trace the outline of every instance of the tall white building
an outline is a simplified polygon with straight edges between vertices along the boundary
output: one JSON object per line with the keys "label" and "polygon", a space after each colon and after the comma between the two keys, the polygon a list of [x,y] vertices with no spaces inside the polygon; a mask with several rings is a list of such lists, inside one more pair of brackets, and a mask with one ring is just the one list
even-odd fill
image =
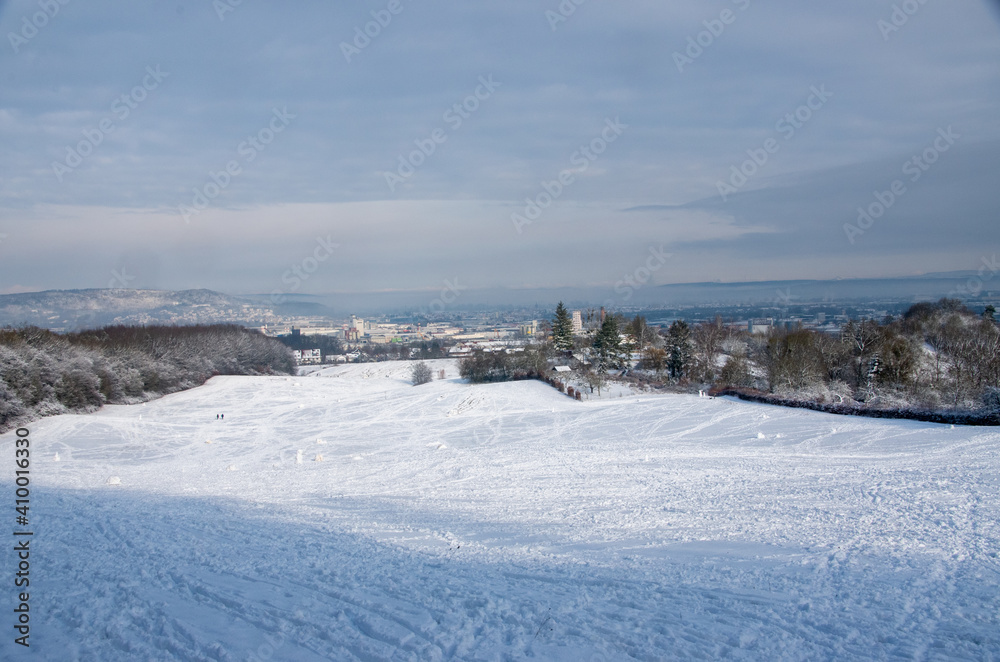
{"label": "tall white building", "polygon": [[582,311],[576,310],[572,312],[572,329],[574,334],[582,333],[583,328],[582,317]]}

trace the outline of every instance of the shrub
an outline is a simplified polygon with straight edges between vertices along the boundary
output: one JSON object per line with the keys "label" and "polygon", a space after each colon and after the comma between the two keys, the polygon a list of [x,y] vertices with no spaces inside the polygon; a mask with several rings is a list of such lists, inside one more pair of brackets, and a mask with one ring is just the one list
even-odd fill
{"label": "shrub", "polygon": [[413,385],[415,386],[427,383],[432,381],[432,372],[425,362],[418,362],[412,366],[411,372]]}

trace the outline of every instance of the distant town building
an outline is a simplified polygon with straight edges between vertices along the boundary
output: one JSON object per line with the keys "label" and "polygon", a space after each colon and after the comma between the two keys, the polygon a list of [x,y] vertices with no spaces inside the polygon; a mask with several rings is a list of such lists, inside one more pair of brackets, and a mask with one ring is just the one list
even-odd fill
{"label": "distant town building", "polygon": [[519,325],[519,331],[521,335],[528,336],[534,336],[537,332],[538,325],[536,320],[531,320],[531,321],[523,323]]}
{"label": "distant town building", "polygon": [[774,318],[755,318],[748,321],[748,331],[752,334],[765,334],[770,332],[774,325]]}
{"label": "distant town building", "polygon": [[574,334],[578,334],[582,333],[583,327],[582,315],[582,311],[576,310],[572,312],[572,329]]}
{"label": "distant town building", "polygon": [[304,350],[293,350],[293,355],[296,361],[299,365],[314,364],[318,364],[322,363],[322,354],[320,349],[308,349]]}

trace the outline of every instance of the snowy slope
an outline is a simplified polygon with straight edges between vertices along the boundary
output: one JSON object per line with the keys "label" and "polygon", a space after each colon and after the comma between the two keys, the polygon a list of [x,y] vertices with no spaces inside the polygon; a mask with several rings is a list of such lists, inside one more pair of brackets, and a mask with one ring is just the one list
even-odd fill
{"label": "snowy slope", "polygon": [[[461,382],[451,361],[432,361],[449,379],[412,388],[407,363],[361,364],[324,369],[302,377],[216,377],[203,387],[137,406],[111,406],[93,415],[52,417],[33,425],[33,645],[27,655],[8,632],[0,642],[0,659],[79,660],[413,660],[830,659],[995,659],[1000,657],[1000,433],[992,429],[852,418],[685,395],[636,396],[577,402],[538,382],[471,386]],[[13,501],[13,434],[0,437],[3,492]],[[4,584],[14,574],[12,553],[1,554]]]}

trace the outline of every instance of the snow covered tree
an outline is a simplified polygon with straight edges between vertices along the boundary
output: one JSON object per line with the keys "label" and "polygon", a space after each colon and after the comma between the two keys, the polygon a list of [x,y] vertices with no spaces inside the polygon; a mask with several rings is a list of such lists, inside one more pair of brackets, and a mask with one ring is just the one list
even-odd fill
{"label": "snow covered tree", "polygon": [[823,382],[824,367],[814,341],[816,334],[807,330],[797,329],[791,331],[775,330],[769,335],[761,353],[761,361],[766,372],[770,391],[801,388]]}
{"label": "snow covered tree", "polygon": [[412,382],[414,386],[421,385],[432,381],[432,371],[426,363],[422,362],[418,362],[413,365],[411,370]]}
{"label": "snow covered tree", "polygon": [[667,368],[672,379],[679,379],[687,375],[691,361],[691,332],[687,323],[682,320],[677,320],[671,324],[667,332],[666,347],[668,353]]}
{"label": "snow covered tree", "polygon": [[748,387],[753,385],[753,379],[745,353],[734,353],[728,357],[720,371],[718,383],[726,386],[739,387]]}
{"label": "snow covered tree", "polygon": [[573,327],[571,317],[561,301],[557,305],[552,325],[553,344],[557,350],[573,350]]}
{"label": "snow covered tree", "polygon": [[648,370],[652,370],[659,372],[665,369],[667,365],[668,354],[665,349],[651,346],[646,348],[642,353],[642,367]]}
{"label": "snow covered tree", "polygon": [[600,372],[589,369],[588,368],[582,375],[584,381],[589,388],[592,394],[596,388],[599,397],[600,396],[602,387],[605,383],[604,375]]}
{"label": "snow covered tree", "polygon": [[604,373],[609,369],[622,366],[622,353],[621,340],[618,322],[614,315],[607,315],[595,337],[593,346],[596,355],[598,372]]}
{"label": "snow covered tree", "polygon": [[552,347],[549,343],[542,342],[530,345],[525,347],[523,351],[515,357],[515,362],[517,370],[525,376],[537,376],[545,374],[548,367],[548,362]]}
{"label": "snow covered tree", "polygon": [[716,361],[720,351],[722,342],[726,334],[726,329],[723,324],[720,316],[713,321],[699,324],[695,326],[692,332],[693,353],[694,365],[692,371],[696,379],[712,382],[717,372]]}
{"label": "snow covered tree", "polygon": [[841,329],[841,338],[850,349],[854,358],[854,386],[859,389],[866,385],[871,362],[881,339],[879,324],[873,320],[851,320]]}
{"label": "snow covered tree", "polygon": [[645,318],[640,315],[636,315],[636,317],[626,325],[625,333],[631,337],[636,349],[641,351],[656,340],[656,334],[655,330],[649,327]]}

